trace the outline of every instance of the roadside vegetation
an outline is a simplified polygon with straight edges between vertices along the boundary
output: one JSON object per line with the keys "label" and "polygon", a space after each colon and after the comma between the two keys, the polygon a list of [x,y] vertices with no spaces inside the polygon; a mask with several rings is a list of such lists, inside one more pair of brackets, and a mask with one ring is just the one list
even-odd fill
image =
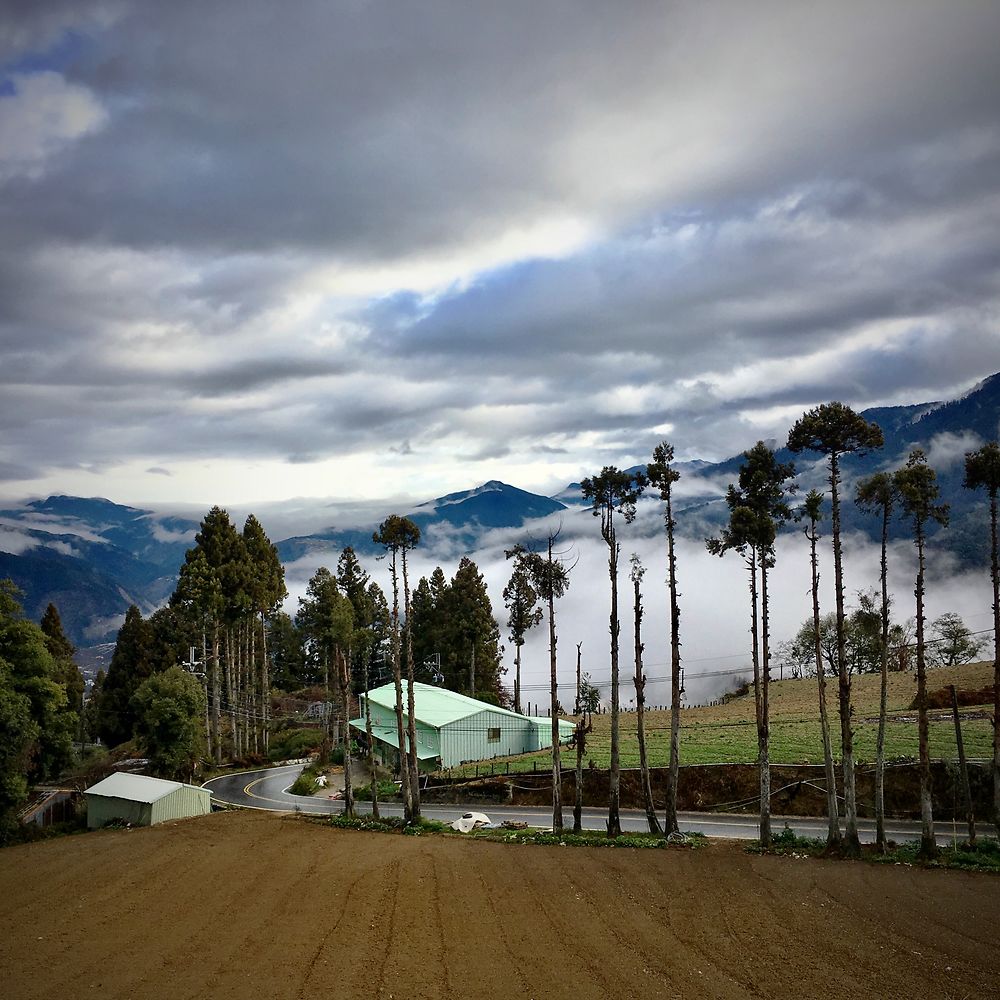
{"label": "roadside vegetation", "polygon": [[[920,841],[910,841],[899,844],[890,841],[885,851],[880,852],[871,845],[864,845],[861,859],[875,863],[964,870],[1000,874],[1000,841],[992,838],[980,838],[974,846],[956,837],[953,843],[939,848],[935,859],[922,858]],[[758,840],[745,847],[747,853],[769,853],[795,857],[823,857],[829,854],[825,838],[798,837],[787,825],[782,831],[773,835],[769,851],[763,851]]]}

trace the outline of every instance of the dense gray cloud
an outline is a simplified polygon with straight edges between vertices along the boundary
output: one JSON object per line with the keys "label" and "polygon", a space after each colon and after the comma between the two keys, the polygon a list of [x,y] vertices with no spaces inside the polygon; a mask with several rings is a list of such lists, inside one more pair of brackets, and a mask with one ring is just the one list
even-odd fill
{"label": "dense gray cloud", "polygon": [[[249,491],[330,494],[332,474],[355,495],[446,492],[495,475],[542,490],[599,463],[639,461],[668,432],[683,456],[721,457],[785,429],[796,410],[835,396],[860,406],[947,397],[1000,366],[1000,67],[995,57],[1000,7],[975,3],[788,4],[352,3],[345,4],[90,2],[6,5],[0,28],[0,408],[0,491],[10,496],[55,488],[82,492],[93,475],[118,499],[233,500]],[[229,462],[228,496],[204,468]],[[233,477],[234,462],[258,470]]]}

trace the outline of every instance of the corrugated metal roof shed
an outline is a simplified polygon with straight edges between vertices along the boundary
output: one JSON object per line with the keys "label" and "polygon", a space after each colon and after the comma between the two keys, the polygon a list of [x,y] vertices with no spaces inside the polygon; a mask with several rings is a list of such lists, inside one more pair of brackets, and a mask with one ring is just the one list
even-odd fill
{"label": "corrugated metal roof shed", "polygon": [[[414,682],[415,719],[433,726],[441,727],[479,713],[486,709],[521,721],[526,717],[506,709],[483,702],[457,692],[419,682]],[[371,702],[395,710],[395,687],[393,682],[368,691]],[[404,714],[407,709],[408,682],[404,680],[402,685]]]}
{"label": "corrugated metal roof shed", "polygon": [[168,780],[122,772],[116,772],[87,789],[84,794],[87,803],[88,827],[92,829],[103,826],[111,820],[120,819],[135,825],[149,825],[164,821],[205,814],[211,812],[211,791],[205,788]]}
{"label": "corrugated metal roof shed", "polygon": [[115,772],[86,790],[86,793],[133,800],[138,802],[151,803],[184,786],[180,782],[124,772]]}
{"label": "corrugated metal roof shed", "polygon": [[[437,757],[443,766],[448,767],[465,762],[515,755],[546,748],[551,745],[551,720],[547,718],[531,718],[450,690],[414,682],[414,714],[417,727],[418,756],[422,761]],[[386,684],[369,692],[374,739],[390,748],[394,755],[398,749],[395,718],[395,685]],[[559,720],[560,743],[572,737],[573,724]],[[359,734],[366,731],[363,718],[350,721]],[[404,681],[403,690],[404,719],[407,715],[407,688]],[[364,710],[365,699],[363,695],[360,701]]]}

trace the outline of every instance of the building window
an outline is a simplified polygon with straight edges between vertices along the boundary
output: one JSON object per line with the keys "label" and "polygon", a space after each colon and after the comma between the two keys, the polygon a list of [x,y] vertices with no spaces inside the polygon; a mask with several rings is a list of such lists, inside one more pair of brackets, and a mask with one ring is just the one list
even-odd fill
{"label": "building window", "polygon": [[487,729],[487,736],[488,742],[500,742],[500,727],[492,727]]}

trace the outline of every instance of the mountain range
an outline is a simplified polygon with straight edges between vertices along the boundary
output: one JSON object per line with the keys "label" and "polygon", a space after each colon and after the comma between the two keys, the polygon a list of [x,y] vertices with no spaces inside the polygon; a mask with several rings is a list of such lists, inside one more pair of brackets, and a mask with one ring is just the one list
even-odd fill
{"label": "mountain range", "polygon": [[[173,590],[179,566],[198,529],[197,521],[117,504],[105,499],[52,496],[11,505],[0,511],[0,578],[10,577],[23,592],[25,612],[37,622],[50,601],[58,606],[68,637],[81,648],[112,641],[128,606],[135,603],[146,615],[162,604]],[[860,475],[901,466],[912,447],[923,447],[936,469],[943,500],[952,505],[951,527],[938,538],[963,564],[981,563],[986,557],[982,543],[985,520],[985,498],[962,488],[965,452],[997,437],[1000,418],[1000,374],[990,376],[957,400],[868,409],[864,418],[879,423],[885,437],[885,448],[860,458],[848,456],[843,465],[846,483]],[[553,497],[540,496],[493,479],[477,487],[421,503],[406,514],[421,528],[424,546],[449,555],[475,552],[486,531],[523,528],[538,521],[540,537],[545,533],[541,520],[561,512],[572,519],[584,504],[579,483],[571,483]],[[697,537],[713,530],[727,516],[722,498],[726,483],[734,479],[743,456],[737,455],[716,463],[697,460],[678,464],[684,489],[678,491],[677,514],[681,532]],[[353,546],[360,555],[379,551],[371,539],[378,522],[360,527],[332,527],[310,534],[276,541],[283,563],[308,563],[310,555]],[[825,462],[816,456],[793,455],[781,447],[778,460],[796,462],[800,492],[825,486]],[[874,519],[863,519],[851,503],[844,503],[846,529],[874,532]]]}

